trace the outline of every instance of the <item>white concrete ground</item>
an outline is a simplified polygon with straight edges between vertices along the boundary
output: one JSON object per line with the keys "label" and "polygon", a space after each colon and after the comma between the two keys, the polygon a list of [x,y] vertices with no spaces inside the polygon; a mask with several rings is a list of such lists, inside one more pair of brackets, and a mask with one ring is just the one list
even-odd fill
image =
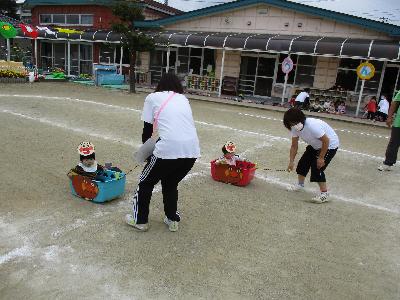
{"label": "white concrete ground", "polygon": [[[388,139],[389,129],[335,121],[328,121],[337,131],[341,140],[341,148],[327,172],[333,202],[321,206],[307,202],[317,190],[309,183],[307,193],[289,193],[284,188],[295,181],[295,175],[281,172],[262,171],[263,168],[286,168],[289,148],[289,136],[281,121],[283,113],[197,101],[191,101],[203,155],[180,186],[180,210],[183,218],[179,232],[171,234],[162,222],[163,214],[160,186],[155,186],[150,215],[151,229],[146,233],[137,232],[123,223],[123,215],[130,211],[130,198],[135,188],[140,170],[136,169],[128,177],[125,197],[103,205],[94,204],[74,197],[69,192],[67,172],[77,161],[76,146],[83,140],[90,139],[96,146],[99,163],[111,162],[125,170],[130,170],[134,165],[131,159],[132,153],[140,143],[141,129],[140,114],[145,94],[132,96],[127,93],[71,84],[40,84],[31,85],[0,85],[0,138],[2,142],[0,161],[2,171],[0,178],[0,299],[7,299],[332,299],[398,299],[400,294],[400,235],[399,168],[382,174],[375,169],[382,160]],[[240,152],[260,166],[256,177],[248,187],[241,188],[216,182],[210,178],[209,161],[220,155],[220,148],[226,140],[236,141]]]}

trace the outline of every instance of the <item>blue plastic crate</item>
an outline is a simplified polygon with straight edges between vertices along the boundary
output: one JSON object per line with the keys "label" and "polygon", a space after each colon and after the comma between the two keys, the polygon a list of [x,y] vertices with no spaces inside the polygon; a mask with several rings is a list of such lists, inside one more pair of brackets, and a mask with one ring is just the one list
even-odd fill
{"label": "blue plastic crate", "polygon": [[[70,180],[70,185],[71,193],[76,196],[97,203],[103,203],[112,200],[121,196],[125,192],[126,174],[124,173],[120,173],[120,177],[118,179],[112,178],[104,182],[92,180],[86,177],[78,175],[74,175],[81,178],[76,177],[76,179],[81,180],[83,185],[89,185],[94,190],[98,189],[96,195],[94,198],[81,196],[75,189],[73,184],[73,180]],[[107,173],[109,174],[116,173],[116,172],[108,170]]]}

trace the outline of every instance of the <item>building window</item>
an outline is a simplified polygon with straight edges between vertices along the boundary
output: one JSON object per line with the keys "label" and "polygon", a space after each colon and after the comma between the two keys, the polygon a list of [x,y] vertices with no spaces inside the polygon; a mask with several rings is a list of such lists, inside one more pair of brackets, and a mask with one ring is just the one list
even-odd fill
{"label": "building window", "polygon": [[100,44],[99,58],[99,62],[101,63],[108,64],[116,63],[116,57],[115,46],[107,44]]}
{"label": "building window", "polygon": [[43,24],[48,24],[52,23],[52,15],[50,14],[41,14],[40,17],[40,23]]}
{"label": "building window", "polygon": [[47,70],[53,67],[53,50],[52,43],[44,42],[42,42],[41,45],[41,64],[43,69],[46,70]]}
{"label": "building window", "polygon": [[93,15],[89,14],[41,14],[39,18],[41,24],[67,25],[93,26]]}
{"label": "building window", "polygon": [[53,17],[53,23],[56,24],[66,24],[65,18],[66,19],[64,14],[54,14]]}
{"label": "building window", "polygon": [[339,64],[336,82],[336,86],[343,88],[344,90],[351,91],[355,91],[355,89],[357,85],[358,77],[356,73],[356,70],[359,64],[360,64],[360,60],[356,60],[348,58],[343,58],[345,59],[341,59]]}
{"label": "building window", "polygon": [[[312,87],[314,83],[314,79],[316,66],[317,62],[317,57],[313,56],[301,55],[291,55],[291,58],[294,64],[293,70],[289,74],[287,83],[299,86],[307,86]],[[276,81],[278,83],[284,83],[285,79],[285,75],[282,71],[282,61],[288,56],[285,54],[280,54],[279,59],[278,69]]]}
{"label": "building window", "polygon": [[93,15],[81,15],[80,18],[80,24],[83,25],[93,25]]}
{"label": "building window", "polygon": [[70,14],[72,15],[66,15],[66,23],[69,24],[80,24],[79,19],[79,15],[75,14]]}
{"label": "building window", "polygon": [[88,44],[80,44],[80,73],[83,74],[92,74],[92,66],[93,62],[92,55],[92,45]]}
{"label": "building window", "polygon": [[178,47],[178,73],[182,73],[186,74],[192,72],[192,74],[201,75],[213,75],[215,72],[215,49],[200,48],[196,48]]}
{"label": "building window", "polygon": [[[336,86],[339,86],[345,90],[355,92],[360,92],[362,82],[358,77],[356,72],[357,68],[363,61],[358,59],[342,58],[340,62],[338,70],[336,82]],[[379,61],[375,61],[371,63],[375,66],[375,73],[374,77],[369,80],[366,80],[364,88],[364,93],[368,93],[375,94],[378,92],[381,75],[383,67],[383,62]]]}

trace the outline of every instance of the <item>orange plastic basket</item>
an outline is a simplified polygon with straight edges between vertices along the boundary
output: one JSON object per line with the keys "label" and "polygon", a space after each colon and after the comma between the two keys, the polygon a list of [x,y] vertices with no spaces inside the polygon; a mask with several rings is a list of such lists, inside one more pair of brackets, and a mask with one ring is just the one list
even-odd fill
{"label": "orange plastic basket", "polygon": [[233,166],[225,164],[216,164],[214,159],[211,163],[211,174],[212,178],[216,181],[227,183],[239,186],[245,186],[249,184],[254,177],[256,169],[257,169],[255,164],[250,162],[242,161],[236,163],[236,166]]}

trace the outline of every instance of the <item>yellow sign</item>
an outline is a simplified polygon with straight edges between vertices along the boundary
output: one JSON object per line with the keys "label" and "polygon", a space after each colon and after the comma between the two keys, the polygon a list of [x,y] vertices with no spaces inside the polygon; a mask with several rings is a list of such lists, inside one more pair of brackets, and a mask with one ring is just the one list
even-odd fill
{"label": "yellow sign", "polygon": [[375,68],[374,65],[368,62],[363,62],[365,63],[361,63],[357,68],[357,74],[360,79],[364,80],[368,80],[374,77],[375,72]]}
{"label": "yellow sign", "polygon": [[73,29],[61,28],[56,27],[55,29],[59,30],[58,31],[58,32],[70,34],[82,34],[85,32]]}

